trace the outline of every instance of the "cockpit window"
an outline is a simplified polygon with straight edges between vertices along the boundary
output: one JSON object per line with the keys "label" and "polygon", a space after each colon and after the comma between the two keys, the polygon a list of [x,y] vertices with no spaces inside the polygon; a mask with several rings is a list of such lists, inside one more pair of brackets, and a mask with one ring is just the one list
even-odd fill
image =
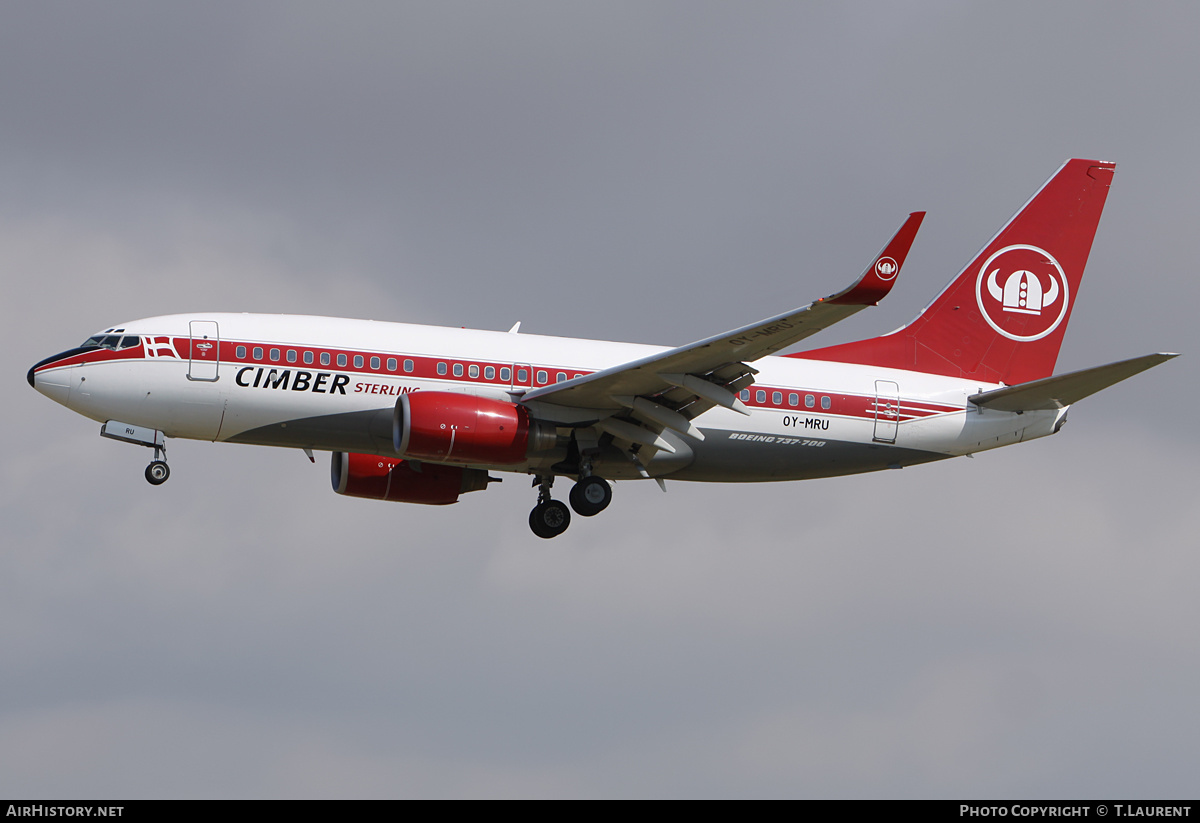
{"label": "cockpit window", "polygon": [[134,347],[140,345],[140,339],[137,335],[103,334],[90,337],[81,344],[80,348],[85,349],[93,348],[122,349]]}
{"label": "cockpit window", "polygon": [[80,348],[101,348],[116,349],[121,339],[121,335],[98,335],[89,338],[82,344]]}

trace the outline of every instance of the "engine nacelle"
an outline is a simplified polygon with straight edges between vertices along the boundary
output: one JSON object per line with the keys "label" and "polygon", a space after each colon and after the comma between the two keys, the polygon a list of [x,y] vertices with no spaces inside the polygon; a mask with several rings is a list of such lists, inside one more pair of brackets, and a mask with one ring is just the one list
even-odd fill
{"label": "engine nacelle", "polygon": [[555,447],[556,437],[554,427],[532,420],[527,409],[514,403],[466,394],[430,391],[420,391],[402,395],[396,403],[393,422],[393,440],[397,454],[410,459],[457,463],[506,465],[524,462],[530,454]]}
{"label": "engine nacelle", "polygon": [[487,471],[453,466],[422,464],[418,471],[402,459],[365,454],[333,452],[331,463],[331,480],[335,492],[343,495],[388,501],[442,505],[455,503],[460,494],[486,488],[489,481]]}

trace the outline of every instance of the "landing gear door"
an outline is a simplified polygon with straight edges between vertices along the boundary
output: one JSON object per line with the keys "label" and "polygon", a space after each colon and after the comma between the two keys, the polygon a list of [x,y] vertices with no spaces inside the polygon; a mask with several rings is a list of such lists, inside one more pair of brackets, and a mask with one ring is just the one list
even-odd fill
{"label": "landing gear door", "polygon": [[892,381],[878,380],[875,383],[876,392],[874,432],[874,441],[894,444],[896,440],[899,418],[899,399],[898,384]]}
{"label": "landing gear door", "polygon": [[217,322],[196,320],[189,323],[190,334],[191,335],[188,378],[195,381],[207,381],[212,382],[218,380],[219,356],[219,334]]}

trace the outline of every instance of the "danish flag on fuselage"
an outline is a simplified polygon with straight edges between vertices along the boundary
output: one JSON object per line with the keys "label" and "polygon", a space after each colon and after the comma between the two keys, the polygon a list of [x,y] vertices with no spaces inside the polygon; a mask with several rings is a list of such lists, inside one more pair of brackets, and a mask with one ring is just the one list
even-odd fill
{"label": "danish flag on fuselage", "polygon": [[159,357],[167,357],[178,358],[179,356],[173,347],[170,336],[160,336],[158,337],[146,337],[144,344],[146,357],[150,358]]}
{"label": "danish flag on fuselage", "polygon": [[[405,502],[454,503],[462,493],[487,488],[494,470],[533,475],[540,494],[528,521],[536,535],[552,538],[567,528],[571,511],[591,517],[609,506],[612,480],[770,481],[832,476],[919,464],[1052,434],[1061,429],[1069,404],[1174,356],[1158,354],[1052,377],[1114,170],[1112,163],[1073,159],[1065,164],[911,324],[880,337],[778,357],[780,351],[884,298],[895,284],[924,215],[914,212],[850,287],[800,308],[675,349],[506,333],[312,317],[209,313],[148,318],[105,330],[74,349],[42,361],[29,370],[29,383],[61,404],[103,423],[102,435],[155,449],[146,477],[155,485],[166,480],[165,436],[331,451],[333,487],[341,494]],[[569,507],[550,496],[554,478],[574,478]]]}

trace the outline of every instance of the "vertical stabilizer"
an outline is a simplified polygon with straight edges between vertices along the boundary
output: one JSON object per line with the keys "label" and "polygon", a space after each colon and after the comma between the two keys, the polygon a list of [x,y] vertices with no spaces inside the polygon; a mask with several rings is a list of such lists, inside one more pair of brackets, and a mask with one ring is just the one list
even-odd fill
{"label": "vertical stabilizer", "polygon": [[1116,165],[1112,163],[1072,158],[1066,163],[980,252],[977,256],[911,324],[886,336],[790,355],[799,358],[855,363],[913,370],[1012,385],[1052,375]]}

